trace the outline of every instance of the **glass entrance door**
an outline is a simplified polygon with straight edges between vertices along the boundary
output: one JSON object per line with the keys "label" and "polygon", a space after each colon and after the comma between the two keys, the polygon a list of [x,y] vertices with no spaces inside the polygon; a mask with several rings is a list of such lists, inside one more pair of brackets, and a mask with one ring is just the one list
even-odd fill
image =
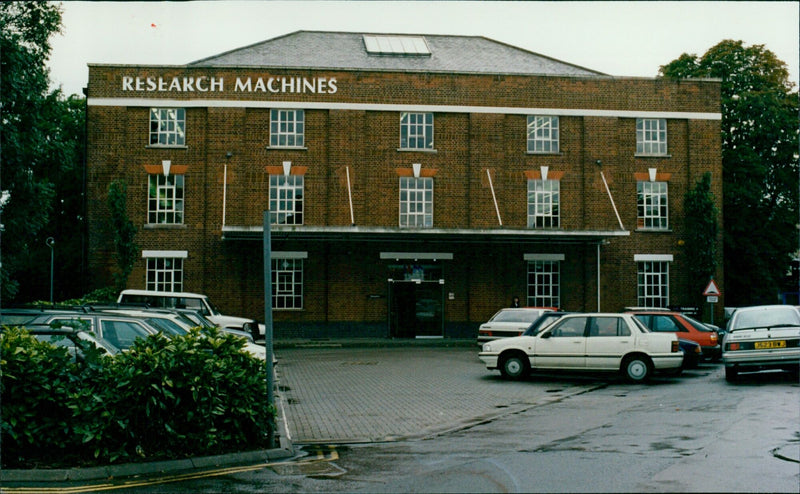
{"label": "glass entrance door", "polygon": [[434,264],[406,263],[389,266],[389,285],[388,289],[389,319],[389,333],[391,337],[412,338],[443,337],[444,333],[443,305],[444,287],[441,267]]}
{"label": "glass entrance door", "polygon": [[438,281],[412,281],[390,280],[388,293],[390,336],[402,338],[420,338],[443,337],[443,318],[442,301],[444,285]]}

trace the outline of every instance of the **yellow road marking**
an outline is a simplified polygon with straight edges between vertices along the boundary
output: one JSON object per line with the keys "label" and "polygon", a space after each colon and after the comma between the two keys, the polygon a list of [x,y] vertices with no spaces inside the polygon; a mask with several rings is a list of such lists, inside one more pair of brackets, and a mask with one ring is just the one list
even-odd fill
{"label": "yellow road marking", "polygon": [[71,487],[28,487],[10,488],[0,487],[0,494],[77,494],[89,492],[96,492],[140,487],[212,477],[258,470],[278,465],[311,463],[321,461],[334,461],[340,458],[334,446],[329,446],[329,450],[315,450],[316,457],[303,459],[291,462],[278,462],[227,468],[160,477],[153,479],[123,481],[117,484],[106,483]]}

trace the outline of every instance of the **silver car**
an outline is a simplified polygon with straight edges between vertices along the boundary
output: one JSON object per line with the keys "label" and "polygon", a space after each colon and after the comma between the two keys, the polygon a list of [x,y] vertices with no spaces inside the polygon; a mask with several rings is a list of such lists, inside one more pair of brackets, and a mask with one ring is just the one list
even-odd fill
{"label": "silver car", "polygon": [[750,372],[771,369],[779,369],[788,371],[797,375],[800,370],[800,313],[795,307],[787,305],[769,305],[740,308],[736,309],[727,325],[723,345],[722,357],[725,367],[726,381],[733,382],[738,380],[740,372]]}

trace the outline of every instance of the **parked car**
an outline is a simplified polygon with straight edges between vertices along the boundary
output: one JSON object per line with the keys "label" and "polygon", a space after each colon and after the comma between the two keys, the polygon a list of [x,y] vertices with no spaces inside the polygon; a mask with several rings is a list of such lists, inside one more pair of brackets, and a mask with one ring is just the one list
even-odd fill
{"label": "parked car", "polygon": [[[120,351],[111,345],[106,341],[100,338],[88,331],[65,326],[57,327],[53,327],[49,325],[43,325],[35,324],[24,326],[24,329],[38,340],[49,343],[55,346],[67,348],[68,351],[73,361],[82,361],[85,357],[85,348],[94,348],[98,350],[103,354],[114,355]],[[5,330],[8,326],[0,327],[0,331]]]}
{"label": "parked car", "polygon": [[[141,318],[151,326],[156,328],[168,335],[175,334],[185,334],[192,328],[197,326],[192,320],[179,312],[175,310],[162,309],[134,308],[121,309],[117,308],[103,309],[103,312],[118,314],[123,314]],[[262,359],[266,359],[266,348],[255,344],[252,339],[244,337],[246,341],[244,349],[251,354]],[[237,336],[241,336],[240,331],[236,330],[230,330],[229,328],[222,331],[236,331]]]}
{"label": "parked car", "polygon": [[648,310],[634,310],[628,311],[647,326],[652,332],[671,332],[676,334],[678,338],[697,342],[701,347],[704,359],[717,360],[721,357],[721,346],[718,333],[710,328],[705,324],[679,312],[647,309]]}
{"label": "parked car", "polygon": [[[160,331],[139,318],[122,315],[98,312],[94,313],[78,310],[68,311],[63,309],[51,312],[41,312],[30,318],[24,323],[17,324],[25,327],[47,325],[55,327],[69,327],[89,331],[118,350],[124,350],[129,348],[137,338],[145,338],[149,335]],[[5,314],[1,317],[6,325],[6,316]]]}
{"label": "parked car", "polygon": [[538,318],[544,313],[549,311],[553,311],[555,308],[533,307],[527,307],[523,308],[505,308],[498,311],[485,323],[479,327],[477,343],[480,345],[486,342],[501,338],[520,336]]}
{"label": "parked car", "polygon": [[633,382],[643,382],[648,380],[654,372],[679,372],[685,355],[680,351],[678,339],[674,333],[653,333],[631,314],[594,313],[594,314],[567,314],[534,336],[522,336],[502,339],[485,343],[479,356],[489,370],[499,370],[503,377],[509,379],[522,379],[533,369],[618,372]]}
{"label": "parked car", "polygon": [[690,369],[699,367],[699,363],[703,357],[703,353],[701,347],[697,342],[680,338],[679,339],[679,346],[684,355],[682,369]]}
{"label": "parked car", "polygon": [[223,315],[219,310],[209,299],[206,295],[186,292],[166,292],[126,289],[121,292],[118,298],[118,304],[145,305],[154,308],[180,309],[185,308],[198,310],[211,321],[223,328],[227,327],[247,331],[256,336],[263,337],[265,332],[264,325],[256,323],[253,319]]}
{"label": "parked car", "polygon": [[724,340],[722,357],[725,367],[725,376],[727,381],[734,382],[738,380],[740,372],[751,372],[772,369],[778,369],[791,372],[797,376],[800,372],[800,313],[795,307],[787,305],[768,305],[738,308],[733,313],[726,327],[727,333]]}

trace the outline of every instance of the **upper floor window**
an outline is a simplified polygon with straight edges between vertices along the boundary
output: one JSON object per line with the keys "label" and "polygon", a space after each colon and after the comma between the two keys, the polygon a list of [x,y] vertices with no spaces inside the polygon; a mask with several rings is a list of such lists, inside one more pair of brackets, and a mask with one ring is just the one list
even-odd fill
{"label": "upper floor window", "polygon": [[162,174],[154,174],[149,176],[148,209],[148,223],[153,224],[182,224],[184,213],[184,175],[173,175],[165,176]]}
{"label": "upper floor window", "polygon": [[430,228],[433,226],[433,177],[400,177],[400,204],[399,227],[407,227]]}
{"label": "upper floor window", "polygon": [[272,109],[270,123],[270,147],[304,147],[304,110],[294,110]]}
{"label": "upper floor window", "polygon": [[528,116],[527,121],[527,151],[530,153],[559,153],[559,117],[555,116]]}
{"label": "upper floor window", "polygon": [[416,113],[402,112],[400,118],[400,149],[412,149],[429,150],[433,149],[434,144],[433,137],[433,113]]}
{"label": "upper floor window", "polygon": [[150,115],[150,135],[149,144],[152,146],[185,146],[185,109],[181,108],[151,108]]}
{"label": "upper floor window", "polygon": [[304,175],[270,175],[269,207],[270,215],[270,223],[277,225],[303,225],[303,211]]}
{"label": "upper floor window", "polygon": [[667,127],[665,119],[651,119],[641,118],[636,120],[636,154],[641,155],[667,155]]}
{"label": "upper floor window", "polygon": [[668,186],[667,182],[661,182],[639,181],[637,184],[637,227],[648,229],[667,229],[669,225],[668,222]]}
{"label": "upper floor window", "polygon": [[528,181],[528,194],[527,205],[528,209],[527,218],[528,228],[555,228],[559,227],[559,210],[560,180],[540,180],[532,179]]}

